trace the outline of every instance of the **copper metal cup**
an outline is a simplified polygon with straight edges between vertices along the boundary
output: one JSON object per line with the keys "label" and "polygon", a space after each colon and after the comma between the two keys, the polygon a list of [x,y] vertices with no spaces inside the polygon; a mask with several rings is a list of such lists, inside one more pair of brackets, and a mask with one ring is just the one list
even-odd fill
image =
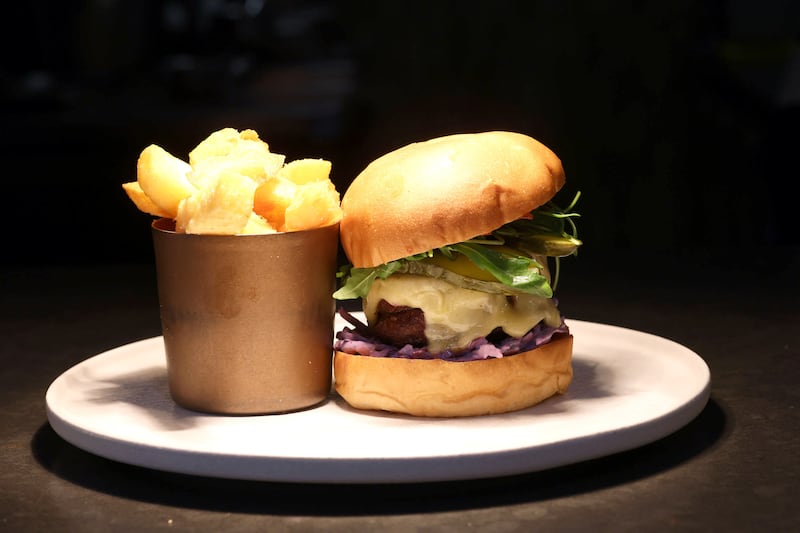
{"label": "copper metal cup", "polygon": [[262,235],[223,236],[174,233],[174,221],[162,218],[152,224],[161,317],[170,393],[177,405],[201,412],[238,415],[279,413],[307,408],[324,401],[330,392],[334,302],[331,295],[335,289],[338,243],[338,224],[313,230]]}

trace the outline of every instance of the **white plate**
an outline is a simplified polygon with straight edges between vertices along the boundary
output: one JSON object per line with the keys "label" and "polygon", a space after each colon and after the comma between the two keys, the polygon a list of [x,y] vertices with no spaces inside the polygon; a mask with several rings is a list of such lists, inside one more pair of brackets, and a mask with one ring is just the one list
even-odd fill
{"label": "white plate", "polygon": [[[268,481],[358,483],[422,482],[482,478],[535,471],[591,459],[640,446],[672,433],[696,417],[708,401],[711,375],[704,360],[684,346],[657,336],[618,327],[574,320],[568,322],[574,335],[574,380],[568,392],[528,409],[509,414],[457,419],[430,419],[352,410],[336,395],[317,408],[289,414],[248,417],[229,417],[198,414],[176,406],[168,395],[162,338],[157,337],[122,346],[83,361],[58,377],[47,390],[46,401],[50,425],[65,440],[96,455],[126,463],[166,471],[216,477]],[[337,316],[337,330],[344,324]]]}

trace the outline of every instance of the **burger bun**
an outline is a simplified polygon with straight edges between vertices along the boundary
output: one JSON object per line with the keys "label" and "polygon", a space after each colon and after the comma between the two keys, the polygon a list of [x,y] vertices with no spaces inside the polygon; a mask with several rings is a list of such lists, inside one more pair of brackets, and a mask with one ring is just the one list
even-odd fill
{"label": "burger bun", "polygon": [[408,145],[386,154],[369,164],[350,184],[342,199],[341,242],[346,253],[354,267],[372,267],[397,259],[473,238],[490,232],[525,215],[551,199],[564,184],[565,177],[561,161],[549,148],[527,135],[502,131],[451,135]]}
{"label": "burger bun", "polygon": [[337,351],[334,355],[335,388],[339,395],[353,408],[364,410],[378,410],[424,417],[460,417],[496,414],[520,410],[536,404],[556,394],[565,393],[572,380],[572,356],[573,336],[560,334],[547,343],[529,351],[505,357],[465,362],[457,362],[438,359],[407,359],[353,355]]}

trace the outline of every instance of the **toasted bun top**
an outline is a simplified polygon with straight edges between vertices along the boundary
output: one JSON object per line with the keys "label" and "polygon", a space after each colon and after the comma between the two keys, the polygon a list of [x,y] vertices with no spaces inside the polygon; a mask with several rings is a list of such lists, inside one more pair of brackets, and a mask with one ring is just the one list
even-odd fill
{"label": "toasted bun top", "polygon": [[369,267],[485,234],[522,216],[551,199],[566,181],[561,161],[551,150],[531,137],[518,133],[494,131],[481,133],[451,135],[408,145],[393,151],[373,161],[354,179],[342,199],[343,216],[340,227],[342,245],[354,267]]}

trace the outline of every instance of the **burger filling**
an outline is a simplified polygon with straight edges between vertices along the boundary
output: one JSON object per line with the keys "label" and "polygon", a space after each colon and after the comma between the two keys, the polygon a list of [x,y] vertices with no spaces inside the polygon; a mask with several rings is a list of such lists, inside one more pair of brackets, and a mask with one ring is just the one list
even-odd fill
{"label": "burger filling", "polygon": [[375,326],[368,326],[341,308],[338,313],[354,327],[344,327],[338,334],[334,347],[338,351],[355,355],[378,357],[418,359],[439,359],[457,362],[463,362],[505,357],[532,350],[551,341],[557,335],[568,334],[569,330],[563,321],[556,327],[549,327],[542,321],[519,338],[506,335],[501,329],[494,330],[488,336],[475,338],[461,351],[448,350],[432,353],[427,346],[415,346],[399,342],[389,343],[376,337],[373,330]]}
{"label": "burger filling", "polygon": [[448,350],[457,351],[465,349],[473,339],[487,336],[499,327],[508,336],[521,337],[542,320],[547,326],[558,327],[561,323],[561,315],[552,299],[530,294],[507,295],[463,288],[444,280],[419,275],[396,274],[388,278],[375,280],[368,295],[363,300],[364,313],[376,336],[384,341],[400,345],[408,343],[417,346],[427,346],[432,353]]}
{"label": "burger filling", "polygon": [[[552,295],[558,276],[558,258],[576,253],[581,243],[577,238],[571,210],[578,198],[577,194],[570,207],[562,211],[551,202],[533,211],[530,215],[505,225],[489,234],[370,268],[343,268],[345,283],[333,296],[338,299],[361,298],[368,326],[343,311],[339,313],[355,327],[338,332],[335,350],[354,354],[391,357],[438,358],[466,361],[511,355],[532,349],[557,335],[569,332]],[[548,271],[548,258],[555,258],[555,282]]]}

